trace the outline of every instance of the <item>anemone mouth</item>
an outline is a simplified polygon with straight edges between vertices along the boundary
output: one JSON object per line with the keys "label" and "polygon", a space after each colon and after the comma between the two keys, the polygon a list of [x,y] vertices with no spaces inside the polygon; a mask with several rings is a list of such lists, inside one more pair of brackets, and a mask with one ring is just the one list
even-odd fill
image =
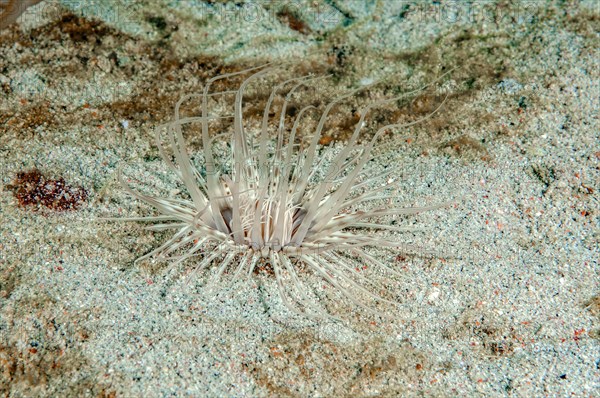
{"label": "anemone mouth", "polygon": [[[249,84],[265,76],[274,69],[268,65],[215,77],[209,80],[201,94],[193,94],[180,99],[175,107],[174,119],[156,131],[156,142],[163,160],[185,187],[189,196],[184,199],[163,198],[146,195],[134,190],[119,177],[123,190],[160,211],[158,216],[129,218],[123,220],[155,222],[149,230],[175,230],[174,235],[160,246],[135,261],[151,258],[171,261],[175,264],[201,256],[194,272],[208,268],[216,269],[212,283],[218,282],[222,275],[230,271],[234,280],[245,274],[250,276],[258,265],[266,262],[271,265],[281,300],[293,312],[316,317],[329,317],[328,313],[310,299],[298,273],[298,267],[309,269],[340,293],[343,299],[362,308],[374,310],[356,297],[365,297],[375,303],[394,303],[364,286],[379,286],[358,272],[366,264],[387,273],[398,275],[393,268],[369,254],[364,248],[371,247],[411,250],[407,244],[382,236],[381,231],[415,232],[414,228],[392,226],[385,222],[386,217],[415,214],[444,207],[453,202],[421,207],[395,207],[385,203],[395,198],[392,169],[374,174],[370,166],[374,161],[373,148],[384,132],[417,123],[430,117],[440,109],[444,102],[428,116],[407,124],[393,124],[380,127],[366,144],[356,144],[371,108],[417,93],[421,89],[365,106],[359,113],[360,117],[348,142],[340,148],[320,146],[326,123],[333,106],[364,88],[353,91],[330,102],[318,118],[315,130],[297,139],[305,115],[317,109],[313,106],[307,106],[296,112],[292,127],[285,125],[286,108],[297,89],[318,79],[311,76],[289,79],[273,88],[265,106],[260,130],[252,134],[246,132],[242,109],[244,91]],[[212,115],[209,98],[234,94],[230,151],[220,162],[228,165],[229,174],[218,171],[215,142],[224,132],[210,133],[209,122],[226,116]],[[203,171],[194,166],[187,151],[183,131],[195,126],[201,131]],[[252,72],[234,92],[211,92],[210,87],[215,81]],[[280,107],[275,140],[271,140],[269,123],[276,94],[290,86]],[[200,98],[200,116],[181,116],[180,105],[193,98]]]}
{"label": "anemone mouth", "polygon": [[[294,242],[294,239],[307,213],[305,209],[292,207],[286,211],[286,217],[282,220],[277,218],[278,208],[279,204],[272,206],[263,206],[258,227],[259,234],[257,239],[254,233],[255,225],[251,222],[255,214],[251,214],[252,217],[245,217],[246,222],[240,222],[240,226],[242,230],[243,243],[250,249],[256,252],[260,252],[262,257],[268,257],[268,252],[272,250],[281,252],[286,248],[296,248],[302,245]],[[224,228],[221,232],[227,235],[232,241],[234,238],[234,222],[233,218],[234,210],[229,204],[220,208],[220,215],[224,222]],[[259,212],[260,201],[254,198],[248,206],[254,213]],[[278,222],[283,224],[281,228],[290,233],[284,234],[280,237],[275,234],[278,229]],[[214,223],[214,228],[218,228]]]}

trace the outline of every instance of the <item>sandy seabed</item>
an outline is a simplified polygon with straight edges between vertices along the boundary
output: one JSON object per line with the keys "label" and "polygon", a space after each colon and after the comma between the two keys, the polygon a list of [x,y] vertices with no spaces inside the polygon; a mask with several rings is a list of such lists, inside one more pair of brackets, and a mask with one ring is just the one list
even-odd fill
{"label": "sandy seabed", "polygon": [[[600,385],[600,280],[598,264],[600,163],[599,130],[599,11],[596,2],[490,2],[467,5],[457,2],[253,2],[189,1],[175,6],[169,1],[99,1],[82,3],[41,1],[0,33],[0,393],[7,397],[316,396],[598,396]],[[343,317],[345,322],[313,321],[290,313],[278,296],[276,283],[270,272],[259,272],[248,280],[226,283],[216,293],[205,290],[203,275],[187,280],[194,262],[175,267],[134,261],[170,236],[147,231],[137,224],[98,221],[98,217],[152,214],[152,210],[123,193],[115,180],[118,169],[168,196],[179,189],[166,171],[153,140],[154,129],[172,116],[174,103],[183,95],[198,92],[209,77],[269,62],[291,61],[295,67],[281,67],[272,80],[280,81],[302,74],[331,75],[299,97],[323,107],[327,98],[381,80],[370,89],[334,109],[323,142],[342,146],[350,135],[360,106],[422,86],[453,70],[434,86],[373,112],[373,123],[411,122],[430,113],[446,98],[441,110],[422,123],[386,135],[377,147],[379,169],[397,168],[398,202],[415,205],[460,198],[455,205],[407,219],[429,230],[406,237],[407,242],[435,255],[370,248],[368,252],[400,273],[401,277],[367,270],[365,275],[379,281],[400,303],[389,320],[350,306],[309,272],[300,275],[332,314]],[[249,128],[258,125],[270,87],[251,87],[245,110]],[[199,137],[189,136],[191,152],[201,148]],[[225,91],[240,84],[235,81],[218,86]]]}

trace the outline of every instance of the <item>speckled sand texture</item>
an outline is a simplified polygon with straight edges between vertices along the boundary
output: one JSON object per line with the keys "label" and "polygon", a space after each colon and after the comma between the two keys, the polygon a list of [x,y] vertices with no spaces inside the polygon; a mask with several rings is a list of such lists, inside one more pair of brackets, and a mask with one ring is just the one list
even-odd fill
{"label": "speckled sand texture", "polygon": [[[310,0],[290,1],[61,1],[41,1],[0,33],[0,397],[155,397],[178,396],[238,397],[375,396],[597,397],[600,393],[600,302],[599,249],[600,130],[598,125],[600,82],[600,13],[597,2],[435,2]],[[453,70],[431,87],[374,112],[365,138],[379,125],[416,120],[432,112],[448,96],[441,110],[425,122],[386,135],[377,148],[379,168],[397,168],[398,203],[413,205],[459,198],[457,205],[402,220],[429,228],[426,233],[408,234],[406,240],[423,251],[415,254],[372,248],[369,252],[402,274],[394,278],[367,268],[364,275],[378,281],[400,302],[390,321],[351,307],[309,271],[302,274],[303,282],[322,298],[328,310],[346,320],[313,322],[290,313],[279,298],[274,277],[265,271],[211,293],[204,288],[205,276],[186,277],[195,269],[192,262],[177,267],[133,261],[162,243],[170,234],[149,232],[137,223],[105,222],[97,218],[153,214],[151,209],[124,194],[116,181],[117,170],[144,184],[149,192],[175,196],[180,188],[166,169],[153,142],[154,128],[171,118],[175,102],[183,95],[200,91],[208,77],[270,62],[291,61],[295,64],[276,71],[270,83],[306,73],[331,76],[299,95],[298,105],[325,105],[330,98],[379,80],[378,84],[335,108],[322,142],[342,146],[352,130],[361,106],[422,86]],[[249,128],[256,128],[271,86],[251,86],[245,102]],[[192,153],[202,147],[198,136],[187,137]],[[235,89],[240,80],[220,83],[219,90]]]}

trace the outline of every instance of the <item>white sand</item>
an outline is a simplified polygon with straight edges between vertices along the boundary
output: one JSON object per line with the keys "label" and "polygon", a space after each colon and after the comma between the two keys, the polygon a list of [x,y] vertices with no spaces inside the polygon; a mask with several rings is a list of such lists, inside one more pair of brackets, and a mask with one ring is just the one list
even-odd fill
{"label": "white sand", "polygon": [[[63,2],[75,12],[104,19],[116,31],[102,34],[78,41],[77,30],[63,30],[60,36],[27,34],[61,18],[63,8],[45,2],[33,8],[16,30],[1,32],[0,83],[4,87],[0,107],[0,391],[8,396],[397,396],[598,396],[600,375],[600,280],[598,264],[600,163],[599,134],[598,8],[591,2],[556,10],[542,2],[468,9],[393,5],[362,7],[363,2],[327,2],[316,15],[311,1],[298,3],[309,34],[288,28],[292,14],[279,15],[281,4],[259,9],[270,18],[244,22],[241,8],[230,10],[240,23],[223,24],[220,13],[206,22],[204,13],[186,14],[161,2],[119,3],[121,19],[110,13],[110,2],[96,2],[93,8]],[[349,320],[345,323],[313,322],[289,313],[278,296],[275,281],[265,274],[227,286],[215,294],[204,291],[202,277],[185,284],[191,263],[173,269],[132,262],[169,236],[149,233],[136,224],[98,222],[99,216],[128,216],[150,210],[124,195],[113,181],[118,165],[143,181],[165,169],[151,141],[152,129],[171,113],[174,99],[201,86],[204,73],[194,60],[197,54],[214,55],[227,61],[253,65],[254,57],[278,60],[300,55],[339,74],[342,87],[388,76],[402,76],[414,86],[458,65],[445,90],[451,94],[439,118],[386,137],[377,151],[384,154],[380,166],[395,167],[403,180],[398,201],[409,204],[462,198],[457,206],[421,215],[415,219],[432,230],[405,238],[424,249],[434,249],[438,255],[396,258],[394,253],[374,248],[371,252],[406,275],[384,281],[401,300],[395,321],[384,321],[330,301],[328,308]],[[18,173],[36,167],[49,178],[63,177],[71,186],[83,186],[91,195],[79,210],[64,213],[20,207],[10,187]],[[159,107],[149,102],[147,115],[137,108],[132,116],[114,103],[166,94]],[[304,283],[321,292],[323,283],[306,273]],[[169,59],[181,59],[184,65],[171,70],[164,66]],[[471,91],[463,88],[471,76],[475,82]],[[507,67],[501,76],[493,74],[501,64]],[[155,184],[169,191],[169,183],[161,180]],[[331,24],[314,16],[331,15]],[[16,45],[10,31],[21,35]],[[375,99],[385,95],[376,87]]]}

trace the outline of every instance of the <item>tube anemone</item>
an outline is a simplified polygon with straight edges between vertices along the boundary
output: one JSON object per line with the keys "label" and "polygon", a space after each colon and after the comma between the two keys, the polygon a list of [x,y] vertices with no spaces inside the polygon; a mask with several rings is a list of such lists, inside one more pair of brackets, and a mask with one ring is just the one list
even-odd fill
{"label": "tube anemone", "polygon": [[[298,89],[319,79],[307,76],[286,80],[273,88],[264,108],[260,131],[247,131],[242,111],[246,87],[276,69],[267,65],[210,78],[201,93],[185,96],[176,103],[173,120],[156,130],[156,142],[163,160],[184,185],[189,197],[178,199],[148,196],[133,189],[118,176],[123,189],[136,198],[154,207],[161,214],[154,216],[119,219],[155,223],[146,228],[156,231],[174,230],[173,236],[161,245],[135,261],[151,258],[177,263],[200,256],[196,271],[216,267],[211,283],[216,284],[227,271],[235,279],[252,274],[258,264],[271,264],[281,300],[291,311],[311,317],[331,317],[328,311],[311,298],[301,278],[301,270],[310,270],[336,289],[350,303],[383,314],[359,297],[365,297],[369,303],[391,302],[366,287],[378,284],[356,271],[366,264],[388,273],[397,274],[395,270],[369,254],[365,248],[371,246],[405,250],[411,248],[400,241],[382,236],[382,231],[413,232],[415,228],[391,226],[383,220],[387,216],[410,215],[445,207],[448,203],[422,207],[393,208],[383,202],[395,198],[390,192],[397,183],[390,180],[395,169],[374,175],[366,165],[373,161],[373,148],[384,132],[418,123],[434,114],[439,108],[424,118],[407,124],[391,124],[380,128],[365,145],[357,144],[369,111],[375,107],[397,101],[401,96],[370,104],[360,111],[360,117],[349,140],[342,148],[324,147],[319,144],[332,109],[341,101],[354,95],[358,89],[331,101],[321,113],[314,132],[298,134],[307,114],[318,110],[309,105],[297,112],[292,124],[286,124],[286,109]],[[213,115],[209,104],[213,97],[222,97],[234,94],[232,131],[211,131],[211,122],[228,116]],[[194,166],[186,148],[183,129],[198,126],[201,133],[203,167]],[[216,81],[244,74],[250,74],[235,92],[210,92]],[[199,116],[181,116],[181,105],[193,98],[200,99],[201,111]],[[216,138],[230,136],[230,153],[224,158],[215,154]],[[279,121],[271,122],[276,95],[287,92],[279,110]]]}

